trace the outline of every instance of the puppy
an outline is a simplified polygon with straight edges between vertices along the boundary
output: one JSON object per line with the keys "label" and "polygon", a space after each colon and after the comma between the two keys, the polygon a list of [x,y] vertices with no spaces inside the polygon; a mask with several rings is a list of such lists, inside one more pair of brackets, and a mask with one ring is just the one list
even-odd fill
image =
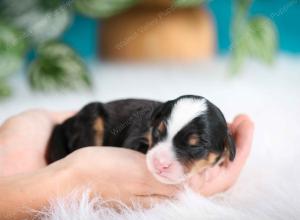
{"label": "puppy", "polygon": [[98,102],[92,103],[87,105],[73,117],[69,118],[63,123],[55,127],[49,142],[48,150],[46,156],[48,164],[64,157],[76,149],[88,146],[112,146],[128,148],[146,154],[146,158],[147,166],[151,173],[160,181],[167,184],[177,184],[184,181],[188,177],[218,163],[225,159],[233,160],[235,156],[235,144],[228,130],[225,118],[220,110],[213,104],[201,96],[187,95],[163,103],[149,100],[131,99],[119,100],[103,104]]}

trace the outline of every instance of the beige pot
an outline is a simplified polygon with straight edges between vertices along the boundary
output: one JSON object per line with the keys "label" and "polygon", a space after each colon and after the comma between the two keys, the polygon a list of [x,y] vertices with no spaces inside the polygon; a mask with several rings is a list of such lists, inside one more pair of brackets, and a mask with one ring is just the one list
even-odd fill
{"label": "beige pot", "polygon": [[181,60],[186,61],[209,58],[214,54],[215,48],[215,33],[213,20],[209,12],[203,8],[196,8],[176,9],[173,7],[150,7],[140,6],[106,20],[101,24],[100,45],[100,53],[102,58],[112,60],[137,60],[141,61],[174,60]]}

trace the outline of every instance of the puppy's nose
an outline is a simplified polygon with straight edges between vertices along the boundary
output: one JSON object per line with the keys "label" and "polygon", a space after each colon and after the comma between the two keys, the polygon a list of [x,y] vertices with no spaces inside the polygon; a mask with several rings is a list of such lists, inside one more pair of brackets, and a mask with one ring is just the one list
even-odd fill
{"label": "puppy's nose", "polygon": [[159,172],[157,173],[161,173],[166,171],[171,167],[172,163],[171,161],[161,158],[158,158],[154,157],[153,159],[153,163],[156,170],[157,171]]}

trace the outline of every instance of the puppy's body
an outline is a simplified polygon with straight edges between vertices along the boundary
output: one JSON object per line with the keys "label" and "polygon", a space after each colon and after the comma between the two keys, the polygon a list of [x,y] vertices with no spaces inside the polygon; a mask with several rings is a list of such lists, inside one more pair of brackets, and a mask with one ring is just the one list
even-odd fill
{"label": "puppy's body", "polygon": [[66,155],[79,148],[89,146],[112,146],[128,148],[147,154],[147,166],[156,178],[162,182],[173,184],[183,181],[185,177],[192,173],[199,172],[209,166],[213,165],[223,157],[227,157],[232,161],[235,154],[235,147],[231,137],[228,131],[226,122],[222,113],[217,107],[203,97],[202,96],[182,96],[176,99],[163,103],[150,100],[131,99],[121,100],[105,103],[92,103],[87,105],[73,117],[68,119],[62,124],[56,126],[50,139],[48,151],[46,156],[49,163],[53,162],[66,156]]}
{"label": "puppy's body", "polygon": [[74,116],[68,119],[62,124],[56,126],[50,139],[48,150],[46,157],[48,164],[62,158],[77,149],[88,146],[111,146],[122,147],[136,150],[143,153],[147,152],[149,145],[151,116],[153,112],[161,103],[156,101],[137,99],[125,99],[106,103],[94,102],[87,105]]}

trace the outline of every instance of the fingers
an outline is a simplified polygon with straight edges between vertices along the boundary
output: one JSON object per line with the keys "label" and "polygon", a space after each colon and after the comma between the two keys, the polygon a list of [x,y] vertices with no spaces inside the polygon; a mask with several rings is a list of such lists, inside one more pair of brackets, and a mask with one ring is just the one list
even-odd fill
{"label": "fingers", "polygon": [[39,119],[39,121],[43,120],[44,121],[48,121],[49,123],[53,123],[58,124],[56,123],[61,123],[68,118],[73,116],[76,112],[77,111],[59,111],[61,112],[55,111],[50,111],[43,109],[33,109],[31,110],[25,111],[18,114],[8,119],[3,123],[2,127],[8,124],[13,124],[20,123],[20,124],[24,123],[24,121],[35,119],[35,120]]}
{"label": "fingers", "polygon": [[245,115],[246,114],[241,114],[237,116],[236,116],[232,123],[232,124],[229,125],[230,129],[235,141],[236,149],[236,156],[234,161],[232,162],[227,161],[226,165],[231,166],[236,165],[240,165],[240,162],[245,162],[250,152],[253,136],[254,129],[254,125],[249,116]]}
{"label": "fingers", "polygon": [[246,115],[241,114],[237,116],[236,116],[234,120],[230,126],[231,127],[231,131],[233,135],[235,141],[236,147],[236,157],[233,163],[236,163],[236,161],[245,160],[248,155],[250,151],[252,142],[254,129],[254,125],[250,118]]}
{"label": "fingers", "polygon": [[237,149],[237,159],[242,159],[249,154],[251,147],[253,137],[254,129],[254,124],[249,120],[242,120],[238,126],[237,125],[236,131],[234,135],[236,143]]}
{"label": "fingers", "polygon": [[244,166],[248,156],[250,152],[252,142],[254,127],[254,125],[248,116],[244,115],[238,115],[234,120],[231,127],[233,130],[233,134],[236,144],[237,151],[236,153],[236,157],[233,162],[226,161],[225,165],[220,166],[216,166],[212,168],[207,170],[207,174],[208,176],[202,186],[199,190],[200,193],[205,196],[209,196],[217,192],[221,192],[226,190],[232,186],[236,181],[239,176],[241,171]]}
{"label": "fingers", "polygon": [[239,124],[237,124],[235,129],[234,137],[236,144],[236,157],[234,161],[227,164],[227,167],[223,167],[227,177],[234,180],[237,179],[241,171],[241,170],[245,164],[250,152],[252,143],[254,129],[254,125],[251,120],[247,117],[239,119]]}
{"label": "fingers", "polygon": [[244,114],[240,114],[236,116],[233,121],[229,126],[229,127],[231,131],[231,133],[235,133],[235,130],[236,132],[238,126],[239,126],[241,122],[246,121],[253,123],[252,122],[252,121],[248,115]]}

